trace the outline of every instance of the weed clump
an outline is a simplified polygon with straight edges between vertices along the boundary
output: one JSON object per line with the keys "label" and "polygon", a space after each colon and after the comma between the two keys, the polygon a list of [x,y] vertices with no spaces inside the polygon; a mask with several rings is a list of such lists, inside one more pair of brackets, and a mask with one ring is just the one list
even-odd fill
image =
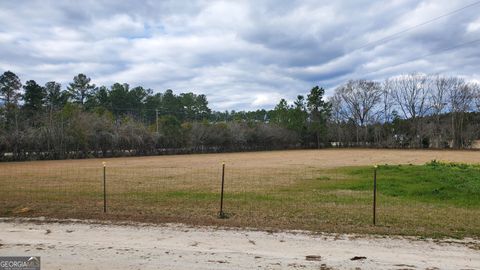
{"label": "weed clump", "polygon": [[461,163],[455,162],[445,162],[434,159],[429,162],[428,161],[425,165],[428,167],[435,168],[449,168],[468,169],[480,169],[480,165],[476,164]]}

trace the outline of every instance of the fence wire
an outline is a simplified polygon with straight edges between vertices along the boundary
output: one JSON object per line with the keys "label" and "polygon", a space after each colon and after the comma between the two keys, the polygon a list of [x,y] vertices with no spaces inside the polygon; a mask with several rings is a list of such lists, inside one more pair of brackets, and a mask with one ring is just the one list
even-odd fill
{"label": "fence wire", "polygon": [[[169,167],[160,165],[130,166],[123,164],[107,165],[105,169],[106,199],[104,196],[103,165],[91,166],[91,162],[82,163],[58,162],[41,162],[29,163],[1,163],[0,180],[2,191],[0,216],[40,216],[64,218],[108,219],[112,220],[158,222],[186,222],[191,224],[235,226],[278,229],[296,229],[333,232],[377,233],[419,235],[480,236],[480,208],[474,203],[469,207],[459,207],[418,200],[407,200],[383,192],[382,168],[378,168],[376,218],[376,226],[373,225],[373,177],[367,188],[342,185],[350,180],[348,176],[339,169],[327,169],[318,167],[293,166],[286,168],[264,165],[255,168],[226,164],[223,208],[226,218],[219,219],[222,166]],[[106,213],[104,213],[104,199],[106,200]]]}

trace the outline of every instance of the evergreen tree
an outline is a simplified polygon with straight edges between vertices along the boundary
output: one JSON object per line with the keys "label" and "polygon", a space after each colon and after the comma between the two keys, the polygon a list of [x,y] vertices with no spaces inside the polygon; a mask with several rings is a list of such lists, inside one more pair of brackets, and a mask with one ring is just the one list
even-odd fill
{"label": "evergreen tree", "polygon": [[46,83],[44,88],[45,90],[45,104],[50,112],[56,111],[61,109],[67,103],[69,95],[67,92],[61,90],[61,84],[58,83],[54,81],[51,81]]}
{"label": "evergreen tree", "polygon": [[45,88],[39,85],[33,80],[28,80],[23,87],[25,92],[24,93],[24,103],[23,108],[25,111],[27,116],[30,117],[37,115],[42,111],[44,104],[46,96],[46,92]]}
{"label": "evergreen tree", "polygon": [[310,130],[314,135],[316,139],[316,144],[317,148],[320,148],[322,140],[325,140],[326,136],[326,124],[331,112],[331,104],[325,101],[324,98],[325,90],[316,86],[311,89],[311,90],[307,97],[307,106],[309,113],[310,127],[309,125]]}
{"label": "evergreen tree", "polygon": [[82,105],[84,105],[86,101],[92,94],[92,92],[95,88],[95,84],[90,84],[91,79],[85,75],[81,73],[74,77],[72,84],[71,82],[67,88],[67,89],[73,102]]}
{"label": "evergreen tree", "polygon": [[21,96],[20,89],[22,85],[20,80],[18,76],[14,73],[10,71],[5,71],[0,77],[0,99],[4,106],[5,122],[7,130],[11,128],[14,117],[15,117],[14,112],[17,108],[17,103]]}

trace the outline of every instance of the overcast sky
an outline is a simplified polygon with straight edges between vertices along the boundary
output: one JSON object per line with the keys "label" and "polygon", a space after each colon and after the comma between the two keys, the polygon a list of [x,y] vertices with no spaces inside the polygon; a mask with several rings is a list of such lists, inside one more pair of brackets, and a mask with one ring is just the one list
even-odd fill
{"label": "overcast sky", "polygon": [[117,1],[19,1],[1,0],[0,5],[0,71],[12,70],[23,80],[34,79],[39,83],[55,80],[65,85],[78,73],[86,73],[96,85],[110,85],[115,82],[126,82],[133,86],[139,85],[159,91],[172,88],[176,93],[189,91],[206,94],[212,108],[217,110],[271,108],[283,97],[292,100],[299,94],[305,94],[312,86],[319,85],[331,91],[337,85],[349,79],[382,79],[396,74],[413,72],[450,74],[463,76],[470,80],[480,80],[480,43],[473,43],[436,55],[440,50],[480,38],[480,4],[407,32],[388,42],[382,42],[368,46],[364,45],[446,13],[471,4],[476,1],[431,0],[427,1],[400,0],[384,1],[361,0],[349,1],[260,1]]}

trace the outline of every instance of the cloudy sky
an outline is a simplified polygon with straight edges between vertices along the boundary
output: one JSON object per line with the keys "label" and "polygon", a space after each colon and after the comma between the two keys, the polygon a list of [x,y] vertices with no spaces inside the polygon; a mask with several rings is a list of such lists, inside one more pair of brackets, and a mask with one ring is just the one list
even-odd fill
{"label": "cloudy sky", "polygon": [[[304,94],[314,85],[324,86],[330,94],[333,88],[346,80],[362,78],[380,80],[396,74],[409,72],[440,73],[464,76],[469,80],[480,80],[480,42],[468,43],[480,39],[480,3],[384,41],[374,42],[403,30],[471,4],[476,1],[431,0],[427,1],[397,0],[387,1],[358,0],[354,1],[283,1],[279,0],[225,1],[85,1],[19,1],[1,0],[0,8],[0,71],[10,70],[18,74],[23,82],[32,78],[42,84],[53,79],[66,85],[77,73],[85,73],[98,85],[110,85],[115,82],[125,82],[135,86],[139,85],[159,91],[171,88],[177,93],[188,91],[206,94],[212,108],[217,110],[271,108],[283,97],[293,100],[297,94]],[[454,49],[438,53],[459,44],[465,44]]]}

